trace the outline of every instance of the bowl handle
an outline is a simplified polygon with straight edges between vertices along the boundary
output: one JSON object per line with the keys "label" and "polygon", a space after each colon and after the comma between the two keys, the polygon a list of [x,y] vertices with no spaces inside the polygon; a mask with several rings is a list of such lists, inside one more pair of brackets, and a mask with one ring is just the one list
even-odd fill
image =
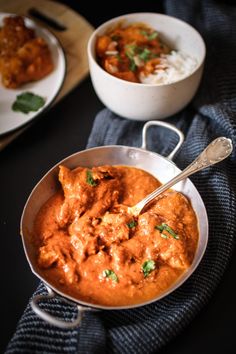
{"label": "bowl handle", "polygon": [[[33,310],[40,318],[44,320],[50,324],[63,329],[68,329],[73,328],[80,325],[80,324],[82,320],[83,312],[87,310],[92,310],[92,309],[77,305],[78,314],[76,319],[70,322],[64,321],[57,318],[53,316],[47,312],[43,310],[40,307],[38,303],[41,301],[44,301],[48,299],[51,299],[57,296],[50,288],[46,286],[47,290],[48,290],[48,294],[44,295],[35,295],[31,301],[31,306]],[[63,301],[71,304],[72,302],[62,298],[59,299],[63,300]]]}
{"label": "bowl handle", "polygon": [[183,143],[184,139],[184,134],[178,129],[174,126],[168,123],[160,121],[148,121],[148,122],[144,124],[142,132],[142,143],[141,148],[146,150],[148,148],[146,147],[147,141],[146,137],[147,133],[147,129],[151,126],[155,125],[164,127],[171,130],[177,134],[179,138],[179,140],[177,144],[173,150],[167,157],[168,159],[172,160],[177,152],[180,148]]}

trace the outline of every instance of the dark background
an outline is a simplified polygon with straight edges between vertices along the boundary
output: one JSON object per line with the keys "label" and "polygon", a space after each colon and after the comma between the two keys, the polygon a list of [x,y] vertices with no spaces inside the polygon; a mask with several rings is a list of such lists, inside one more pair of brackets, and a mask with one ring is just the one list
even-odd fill
{"label": "dark background", "polygon": [[[22,210],[28,196],[34,186],[47,170],[60,160],[76,151],[84,149],[96,114],[103,106],[96,96],[88,77],[55,107],[33,124],[30,128],[8,147],[0,153],[0,186],[1,190],[0,207],[0,225],[1,249],[0,258],[1,280],[1,292],[0,317],[1,321],[0,350],[2,352],[13,334],[18,321],[28,301],[38,284],[38,280],[31,272],[24,255],[19,232],[19,226]],[[183,332],[162,350],[160,354],[180,353],[184,354],[191,353],[235,353],[235,324],[236,304],[235,295],[236,255],[235,253],[220,284],[209,303]],[[141,11],[164,12],[160,1],[123,1],[101,4],[101,10],[94,9],[92,1],[64,1],[87,19],[95,27],[113,17],[127,13]]]}

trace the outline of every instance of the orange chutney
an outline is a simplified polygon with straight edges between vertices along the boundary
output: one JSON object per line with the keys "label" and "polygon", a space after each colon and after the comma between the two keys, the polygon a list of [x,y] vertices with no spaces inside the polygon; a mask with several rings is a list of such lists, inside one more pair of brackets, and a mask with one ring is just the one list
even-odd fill
{"label": "orange chutney", "polygon": [[138,217],[134,217],[128,213],[128,206],[133,206],[161,184],[155,177],[140,169],[126,166],[102,166],[90,168],[78,167],[72,170],[60,165],[59,178],[62,188],[43,205],[36,217],[33,242],[37,252],[37,262],[41,275],[59,290],[80,300],[90,303],[108,306],[118,306],[138,304],[152,299],[159,295],[174,283],[189,267],[193,260],[198,241],[198,228],[196,215],[188,199],[181,193],[170,190],[156,198]]}

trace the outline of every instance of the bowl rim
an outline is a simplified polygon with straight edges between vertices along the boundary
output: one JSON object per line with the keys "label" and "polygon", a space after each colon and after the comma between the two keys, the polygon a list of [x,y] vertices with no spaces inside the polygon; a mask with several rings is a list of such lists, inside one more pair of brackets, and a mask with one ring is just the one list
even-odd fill
{"label": "bowl rim", "polygon": [[[177,84],[191,77],[201,68],[204,63],[206,55],[206,45],[202,36],[193,26],[186,22],[176,17],[160,13],[148,12],[136,12],[130,13],[125,14],[112,18],[98,26],[91,35],[88,42],[87,47],[87,54],[90,62],[91,61],[96,68],[106,76],[112,80],[116,81],[121,82],[125,85],[131,85],[135,87],[147,87],[150,89],[154,87],[167,87],[172,85]],[[195,33],[199,40],[202,46],[203,52],[202,56],[198,62],[196,67],[191,73],[186,75],[180,79],[170,83],[158,84],[147,84],[138,82],[138,83],[125,80],[119,78],[109,73],[100,66],[97,62],[95,56],[92,52],[93,42],[95,43],[95,38],[100,30],[108,26],[125,19],[135,17],[135,16],[155,16],[165,18],[172,21],[177,22],[181,25],[186,27],[190,30]]]}

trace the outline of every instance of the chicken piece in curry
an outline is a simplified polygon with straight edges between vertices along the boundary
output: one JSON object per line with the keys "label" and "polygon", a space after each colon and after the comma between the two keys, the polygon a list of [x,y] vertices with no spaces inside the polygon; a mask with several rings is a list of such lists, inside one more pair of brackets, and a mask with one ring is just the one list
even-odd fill
{"label": "chicken piece in curry", "polygon": [[163,66],[163,64],[160,58],[161,54],[169,54],[171,50],[160,38],[159,33],[155,30],[142,23],[138,24],[135,23],[125,27],[120,24],[116,27],[105,34],[98,37],[96,44],[96,55],[99,64],[110,74],[124,80],[134,82],[140,82],[140,74],[145,75],[155,73],[156,67]]}
{"label": "chicken piece in curry", "polygon": [[39,273],[50,283],[65,294],[85,302],[107,306],[121,306],[141,303],[152,299],[159,295],[173,284],[189,267],[193,260],[198,241],[198,228],[196,216],[189,200],[182,194],[173,190],[169,190],[161,195],[137,217],[130,215],[127,208],[134,205],[148,194],[158,187],[160,183],[155,177],[140,169],[126,166],[102,166],[90,168],[78,167],[72,170],[60,165],[59,178],[62,188],[45,203],[38,213],[35,221],[34,244],[36,250]]}
{"label": "chicken piece in curry", "polygon": [[26,27],[23,17],[17,16],[11,16],[4,18],[4,26],[0,30],[0,72],[2,76],[2,82],[5,87],[10,88],[16,88],[25,83],[41,79],[47,75],[52,71],[54,66],[49,48],[44,39],[40,37],[36,37],[35,31],[33,29]]}

